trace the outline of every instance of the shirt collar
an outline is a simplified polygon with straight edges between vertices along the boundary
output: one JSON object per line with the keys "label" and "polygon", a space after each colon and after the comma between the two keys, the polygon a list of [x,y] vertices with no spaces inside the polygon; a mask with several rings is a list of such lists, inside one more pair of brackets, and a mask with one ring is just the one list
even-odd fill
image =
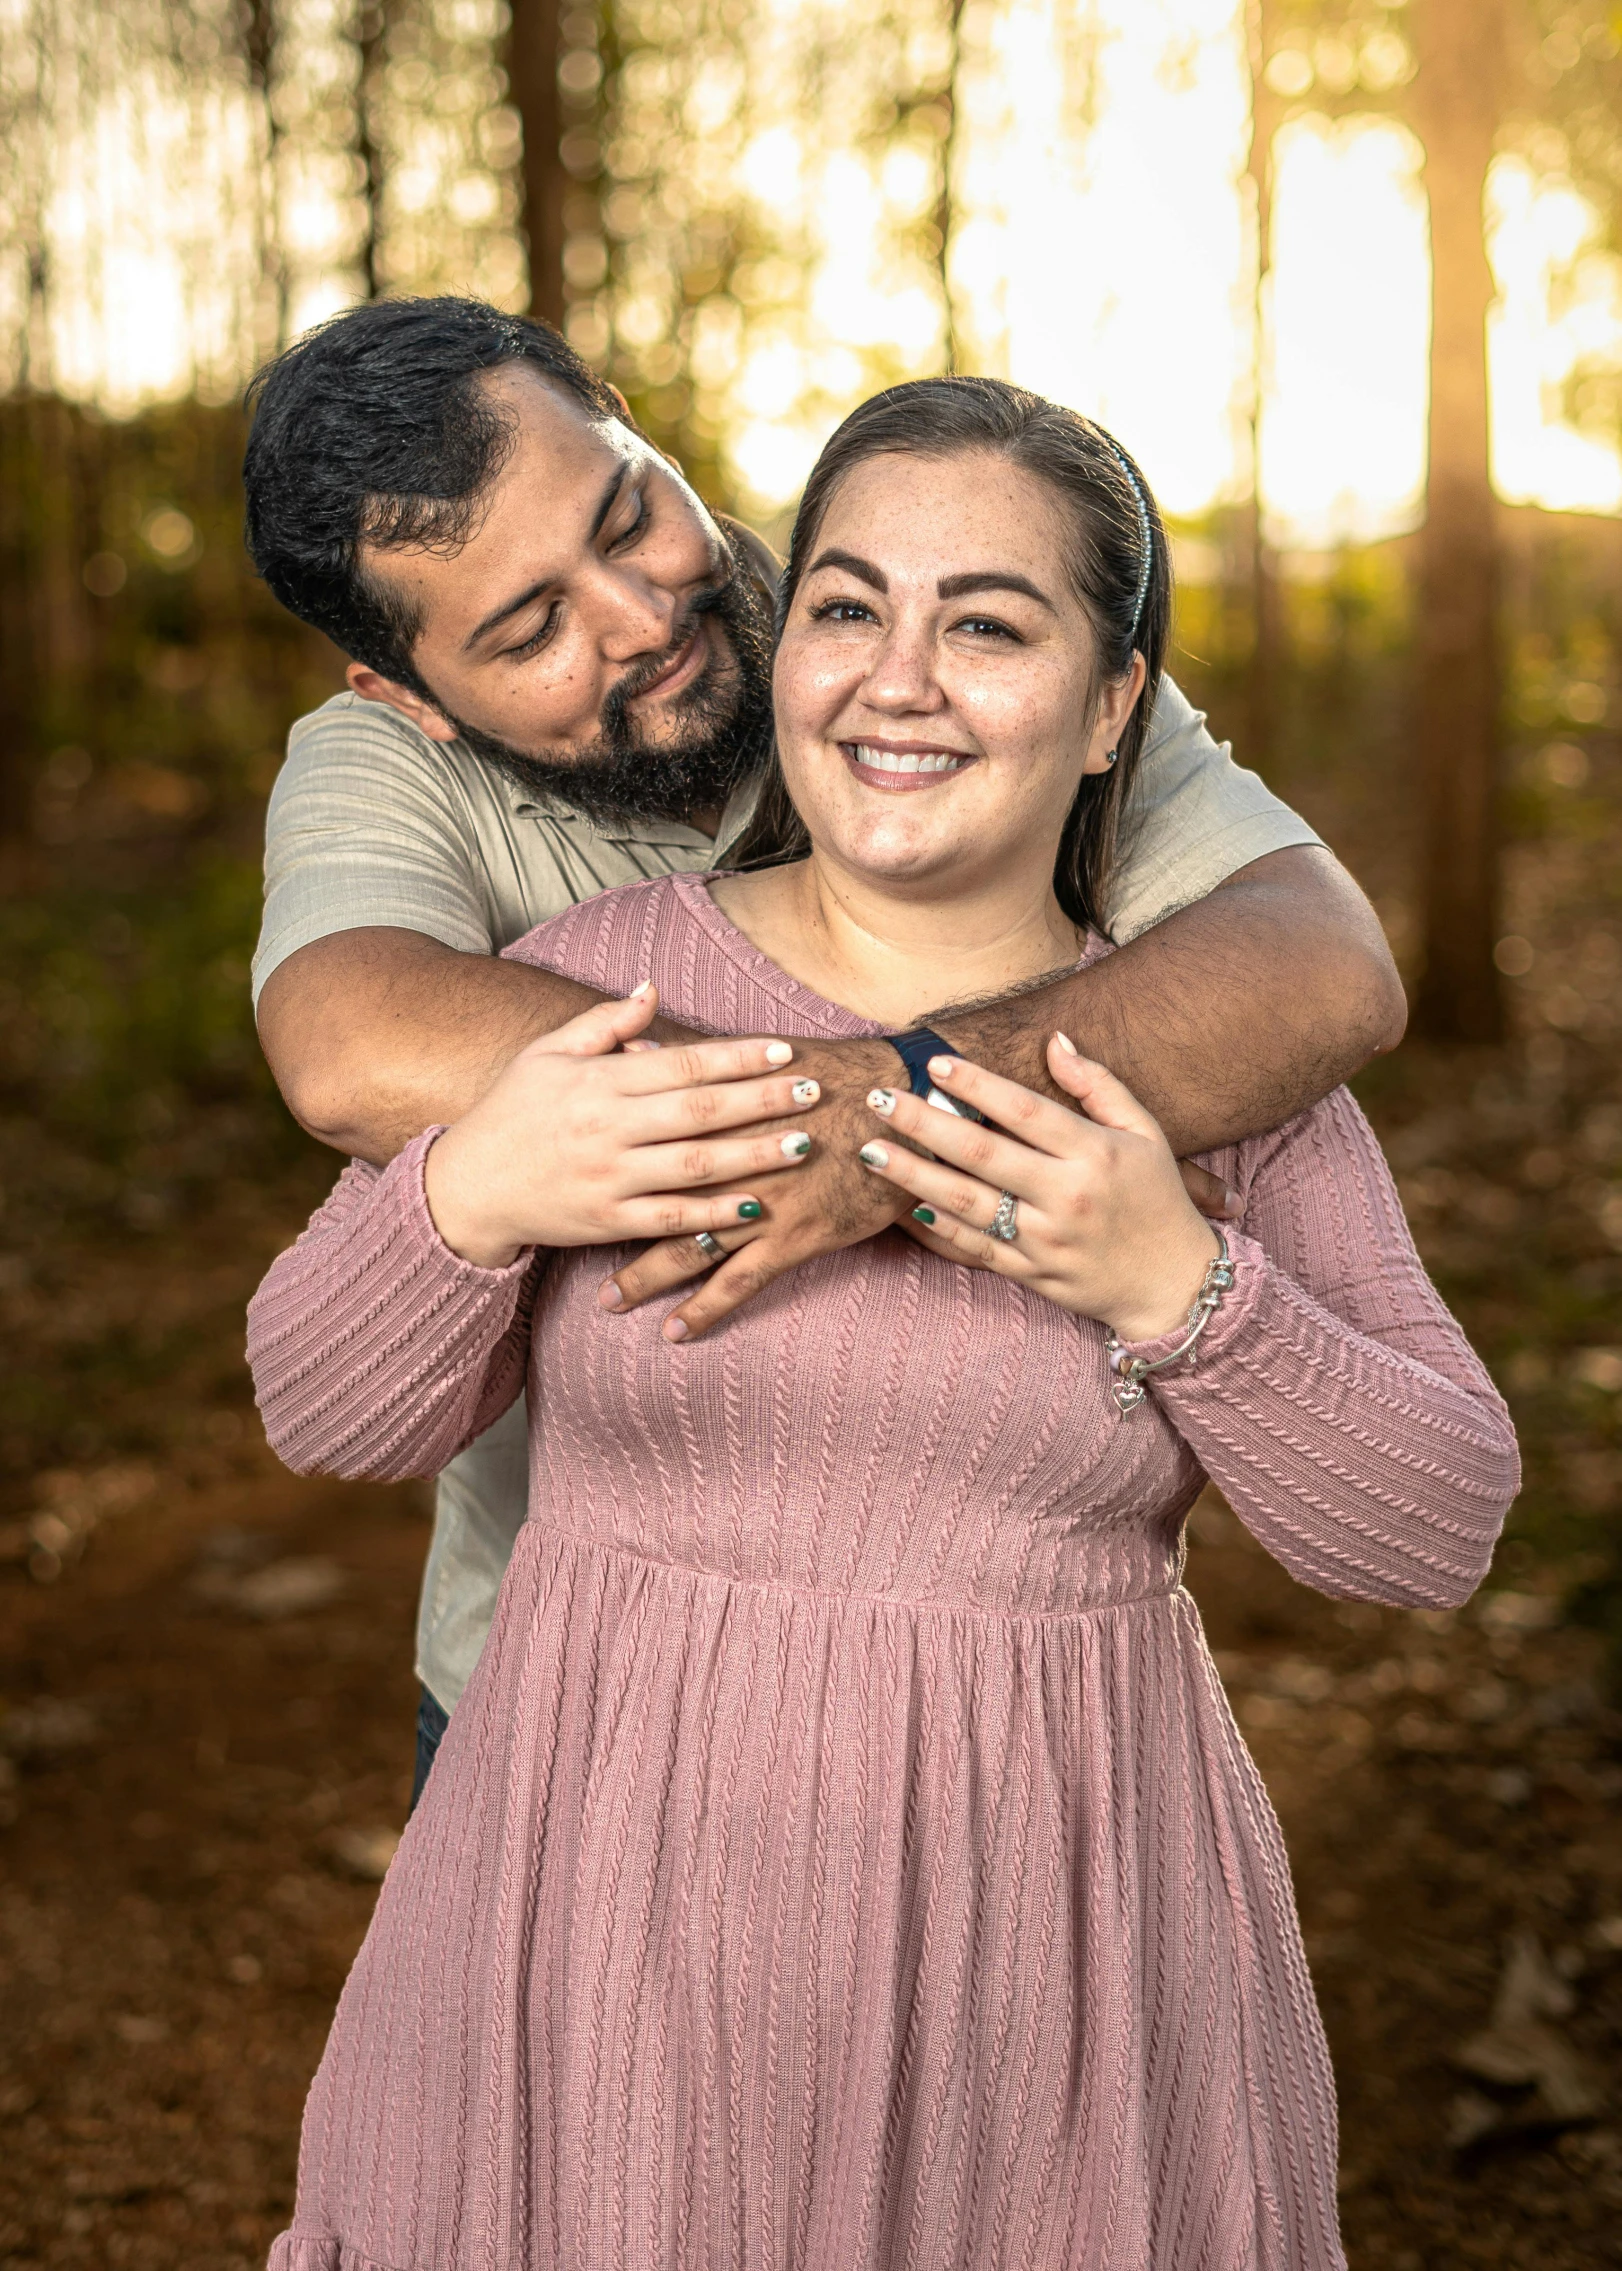
{"label": "shirt collar", "polygon": [[606,842],[663,845],[685,849],[712,850],[718,861],[729,851],[752,817],[761,791],[761,776],[753,774],[734,788],[724,809],[719,830],[713,840],[707,833],[677,820],[654,818],[610,822],[587,814],[556,793],[529,789],[500,767],[494,767],[498,789],[514,814],[534,813],[581,830]]}

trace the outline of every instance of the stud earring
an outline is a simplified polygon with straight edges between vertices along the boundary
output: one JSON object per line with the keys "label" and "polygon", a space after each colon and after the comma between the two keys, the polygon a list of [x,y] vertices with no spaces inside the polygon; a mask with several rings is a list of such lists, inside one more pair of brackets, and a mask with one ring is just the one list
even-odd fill
{"label": "stud earring", "polygon": [[1111,749],[1106,754],[1105,763],[1107,767],[1112,767],[1117,763],[1119,755],[1119,749]]}

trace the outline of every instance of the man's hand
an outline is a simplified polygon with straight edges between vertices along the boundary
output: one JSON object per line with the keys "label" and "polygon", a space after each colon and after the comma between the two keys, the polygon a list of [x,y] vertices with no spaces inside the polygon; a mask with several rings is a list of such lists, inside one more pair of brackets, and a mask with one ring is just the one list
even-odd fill
{"label": "man's hand", "polygon": [[688,1236],[653,1245],[605,1283],[599,1298],[605,1308],[629,1310],[713,1269],[700,1288],[665,1321],[664,1336],[677,1341],[699,1336],[797,1264],[877,1235],[907,1211],[898,1194],[868,1173],[855,1156],[871,1130],[872,1115],[864,1100],[871,1089],[896,1078],[898,1063],[894,1050],[881,1040],[835,1043],[798,1040],[794,1042],[794,1077],[817,1080],[823,1100],[802,1124],[813,1139],[812,1155],[792,1178],[776,1177],[761,1189],[764,1217],[753,1226],[730,1228],[716,1237],[729,1256],[720,1266]]}
{"label": "man's hand", "polygon": [[[605,1308],[630,1310],[706,1273],[704,1284],[665,1321],[665,1337],[677,1341],[699,1336],[798,1264],[875,1235],[907,1216],[891,1187],[862,1167],[857,1155],[873,1131],[869,1092],[896,1082],[901,1066],[894,1050],[880,1041],[795,1043],[795,1075],[817,1079],[823,1102],[804,1124],[814,1139],[811,1157],[791,1182],[776,1180],[762,1193],[765,1217],[751,1228],[729,1228],[715,1235],[729,1257],[720,1265],[690,1237],[670,1238],[648,1248],[606,1282],[599,1297]],[[1183,1185],[1198,1209],[1217,1220],[1234,1219],[1240,1204],[1222,1181],[1192,1162],[1181,1162]]]}

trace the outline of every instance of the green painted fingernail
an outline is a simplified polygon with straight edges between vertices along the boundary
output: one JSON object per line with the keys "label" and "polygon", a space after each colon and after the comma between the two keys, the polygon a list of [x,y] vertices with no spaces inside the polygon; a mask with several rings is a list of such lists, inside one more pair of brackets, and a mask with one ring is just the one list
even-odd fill
{"label": "green painted fingernail", "polygon": [[739,1203],[737,1210],[739,1220],[752,1221],[762,1218],[763,1208],[761,1203],[750,1199]]}
{"label": "green painted fingernail", "polygon": [[935,1211],[927,1206],[921,1205],[913,1209],[913,1218],[925,1226],[932,1226],[936,1220]]}

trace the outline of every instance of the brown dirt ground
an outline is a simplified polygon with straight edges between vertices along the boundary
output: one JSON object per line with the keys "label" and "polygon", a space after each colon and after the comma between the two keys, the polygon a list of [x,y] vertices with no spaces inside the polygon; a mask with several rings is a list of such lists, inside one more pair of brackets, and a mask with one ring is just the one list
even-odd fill
{"label": "brown dirt ground", "polygon": [[[68,1529],[87,1504],[104,1515],[54,1583],[0,1568],[10,1825],[1,1839],[0,2271],[119,2265],[145,2271],[250,2271],[289,2212],[300,2101],[376,1888],[357,1872],[355,1835],[398,1828],[407,1796],[413,1709],[409,1634],[427,1519],[422,1491],[299,1481],[280,1472],[258,1440],[237,1374],[241,1299],[294,1209],[269,1220],[193,1223],[156,1281],[149,1255],[79,1257],[69,1318],[42,1286],[35,1330],[150,1329],[155,1302],[185,1355],[169,1376],[190,1431],[149,1468],[90,1468],[50,1486]],[[1608,2118],[1622,2100],[1622,1859],[1616,1717],[1599,1701],[1590,1639],[1539,1623],[1541,1596],[1526,1592],[1510,1614],[1414,1615],[1330,1604],[1292,1584],[1212,1497],[1196,1512],[1190,1569],[1222,1667],[1285,1824],[1343,2096],[1345,2225],[1356,2271],[1483,2265],[1565,2271],[1622,2261],[1622,2140]],[[1470,2081],[1452,2061],[1488,2021],[1510,1933],[1535,1934],[1559,2010],[1546,2029],[1594,2111],[1558,2128],[1540,2090]],[[326,1604],[260,1619],[231,1604],[254,1571],[311,1558],[342,1573]],[[1447,2142],[1466,2091],[1493,2134],[1463,2154]]]}

